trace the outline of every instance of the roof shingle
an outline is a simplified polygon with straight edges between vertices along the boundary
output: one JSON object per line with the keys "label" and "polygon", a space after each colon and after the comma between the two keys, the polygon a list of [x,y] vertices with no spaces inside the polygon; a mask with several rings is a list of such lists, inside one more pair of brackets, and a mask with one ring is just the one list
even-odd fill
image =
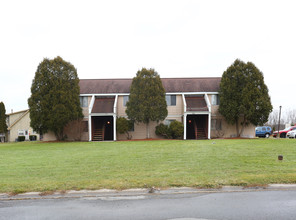
{"label": "roof shingle", "polygon": [[[210,77],[206,78],[161,78],[164,87],[167,93],[180,92],[218,92],[221,79],[221,77]],[[102,94],[123,93],[129,93],[131,84],[133,79],[81,79],[79,84],[80,86],[80,94]]]}
{"label": "roof shingle", "polygon": [[208,108],[205,100],[204,97],[185,97],[187,106],[187,111],[208,111]]}
{"label": "roof shingle", "polygon": [[92,113],[113,113],[113,108],[115,99],[113,98],[96,98],[93,106],[91,114]]}

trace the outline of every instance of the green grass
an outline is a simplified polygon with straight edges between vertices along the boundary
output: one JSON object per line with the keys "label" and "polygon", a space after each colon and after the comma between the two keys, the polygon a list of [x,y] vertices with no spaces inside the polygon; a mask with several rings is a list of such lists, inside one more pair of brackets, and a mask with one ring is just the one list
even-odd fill
{"label": "green grass", "polygon": [[[278,139],[265,139],[221,140],[187,141],[174,141],[168,140],[154,141],[98,142],[84,142],[48,143],[32,142],[0,144],[0,192],[8,192],[17,193],[29,191],[50,191],[76,189],[98,189],[105,188],[120,189],[157,186],[163,188],[177,186],[206,187],[219,187],[225,185],[239,185],[243,186],[254,185],[263,185],[273,183],[296,183],[296,140]],[[279,162],[277,158],[280,153],[284,156],[284,160]]]}

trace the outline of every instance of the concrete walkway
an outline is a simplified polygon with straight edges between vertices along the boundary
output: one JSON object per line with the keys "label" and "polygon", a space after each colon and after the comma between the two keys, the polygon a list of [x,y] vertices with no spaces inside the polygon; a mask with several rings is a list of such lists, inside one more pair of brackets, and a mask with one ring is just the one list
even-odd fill
{"label": "concrete walkway", "polygon": [[271,184],[265,187],[258,186],[252,187],[228,186],[223,187],[218,189],[202,189],[186,187],[163,189],[152,188],[150,189],[134,189],[120,190],[122,191],[108,189],[94,190],[83,190],[77,191],[71,190],[64,192],[50,192],[46,193],[35,192],[31,192],[14,195],[10,195],[5,193],[0,194],[0,201],[11,200],[20,200],[51,199],[77,198],[92,197],[102,197],[107,198],[124,197],[128,199],[129,197],[150,195],[162,195],[183,194],[206,193],[214,193],[237,192],[242,192],[265,191],[273,191],[296,190],[296,184]]}

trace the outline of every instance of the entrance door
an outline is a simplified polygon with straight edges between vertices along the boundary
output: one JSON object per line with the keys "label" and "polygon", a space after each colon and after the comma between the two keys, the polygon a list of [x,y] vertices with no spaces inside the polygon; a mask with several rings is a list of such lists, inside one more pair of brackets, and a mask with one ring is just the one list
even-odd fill
{"label": "entrance door", "polygon": [[113,140],[114,135],[113,132],[113,116],[92,116],[92,140],[94,141],[98,141]]}
{"label": "entrance door", "polygon": [[208,115],[187,115],[187,125],[186,132],[187,130],[186,139],[207,139],[208,137]]}
{"label": "entrance door", "polygon": [[25,130],[24,134],[25,132],[25,140],[29,140],[29,134],[28,130]]}

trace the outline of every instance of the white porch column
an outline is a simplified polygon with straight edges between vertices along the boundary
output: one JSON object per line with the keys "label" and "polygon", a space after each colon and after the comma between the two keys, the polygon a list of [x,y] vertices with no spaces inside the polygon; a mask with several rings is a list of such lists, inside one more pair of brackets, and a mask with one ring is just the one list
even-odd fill
{"label": "white porch column", "polygon": [[113,134],[113,140],[116,141],[116,116],[114,113],[113,118],[113,132],[114,136]]}
{"label": "white porch column", "polygon": [[115,98],[113,109],[113,140],[116,141],[116,121],[117,109],[118,95],[116,95]]}
{"label": "white porch column", "polygon": [[93,94],[91,100],[89,107],[89,115],[88,120],[89,130],[88,128],[89,134],[89,141],[92,141],[92,122],[91,113],[95,99],[95,97]]}
{"label": "white porch column", "polygon": [[187,109],[187,105],[184,93],[182,94],[183,106],[184,115],[183,118],[184,131],[184,135],[183,139],[186,140],[187,126],[187,112],[186,114]]}
{"label": "white porch column", "polygon": [[210,141],[211,137],[211,113],[209,113],[208,116],[208,138]]}
{"label": "white porch column", "polygon": [[92,141],[92,128],[91,130],[92,126],[91,114],[90,113],[88,119],[88,123],[89,129],[88,127],[89,135],[89,141]]}
{"label": "white porch column", "polygon": [[211,105],[207,92],[205,95],[205,101],[206,101],[209,113],[208,114],[208,139],[211,139]]}
{"label": "white porch column", "polygon": [[184,135],[183,139],[186,140],[187,126],[187,115],[185,112],[183,117],[184,131]]}

